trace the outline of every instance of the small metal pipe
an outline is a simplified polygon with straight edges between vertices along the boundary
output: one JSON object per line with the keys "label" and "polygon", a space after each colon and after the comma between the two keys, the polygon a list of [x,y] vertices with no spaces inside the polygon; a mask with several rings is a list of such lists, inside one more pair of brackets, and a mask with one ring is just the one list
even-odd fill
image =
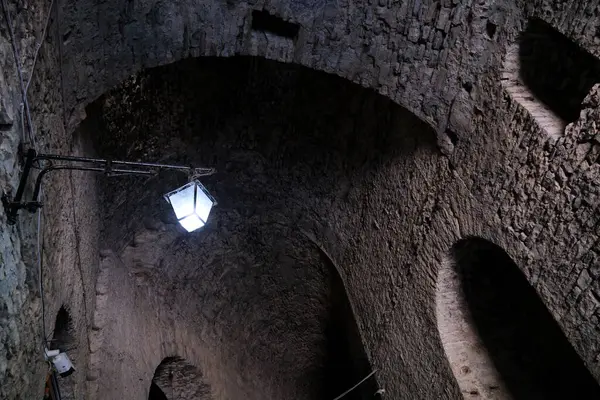
{"label": "small metal pipe", "polygon": [[60,390],[59,381],[57,377],[57,372],[53,370],[52,372],[51,379],[51,384],[53,392],[53,396],[54,400],[62,400],[62,395]]}
{"label": "small metal pipe", "polygon": [[38,154],[35,160],[51,160],[68,161],[91,162],[105,163],[108,160],[102,159],[89,158],[85,157],[67,156],[47,154]]}
{"label": "small metal pipe", "polygon": [[[106,168],[94,167],[63,166],[51,166],[44,169],[38,174],[35,185],[34,189],[33,198],[33,202],[37,202],[41,188],[42,178],[49,172],[57,170],[77,170],[82,171],[103,172],[107,172]],[[109,172],[114,173],[128,174],[147,175],[153,175],[156,173],[152,171],[133,170],[119,169],[113,169]]]}
{"label": "small metal pipe", "polygon": [[[192,171],[197,168],[192,167],[176,165],[153,163],[137,162],[113,160],[94,158],[70,156],[66,156],[47,154],[39,154],[34,160],[48,160],[69,161],[76,162],[99,163],[105,164],[110,163],[114,165],[119,165],[134,166],[155,168],[162,169],[166,169],[187,170]],[[211,171],[215,171],[211,168],[199,168],[204,169]]]}
{"label": "small metal pipe", "polygon": [[[165,164],[122,161],[113,161],[105,159],[47,154],[37,154],[34,149],[28,149],[26,161],[16,195],[13,200],[3,195],[2,202],[6,210],[7,218],[7,222],[12,225],[16,223],[17,214],[19,209],[26,208],[32,212],[43,205],[37,201],[41,190],[42,179],[48,172],[56,170],[74,170],[98,172],[103,172],[107,174],[121,174],[154,175],[162,169],[166,169],[184,171],[188,171],[190,175],[194,173],[198,176],[207,176],[215,173],[214,168],[198,168]],[[59,161],[85,163],[95,164],[97,166],[63,165],[52,165],[42,168],[36,179],[33,196],[33,200],[28,202],[22,202],[23,195],[25,190],[29,173],[35,162],[44,160],[51,161]],[[115,164],[126,167],[139,167],[140,169],[132,169],[114,168]]]}
{"label": "small metal pipe", "polygon": [[14,200],[16,202],[20,202],[22,198],[26,185],[28,176],[30,172],[31,168],[36,157],[36,151],[33,149],[29,149],[27,153],[26,160],[23,172]]}

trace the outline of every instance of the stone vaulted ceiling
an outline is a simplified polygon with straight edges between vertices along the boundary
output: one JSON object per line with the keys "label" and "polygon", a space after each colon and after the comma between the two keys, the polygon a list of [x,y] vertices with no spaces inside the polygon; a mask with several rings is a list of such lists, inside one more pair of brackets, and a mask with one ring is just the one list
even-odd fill
{"label": "stone vaulted ceiling", "polygon": [[[55,173],[44,181],[43,210],[37,217],[23,211],[14,227],[0,214],[0,400],[41,398],[47,367],[40,354],[40,340],[68,351],[77,372],[59,380],[66,399],[333,399],[366,376],[370,377],[343,399],[437,399],[596,398],[600,376],[599,162],[600,84],[598,33],[600,9],[595,2],[465,0],[341,1],[161,1],[2,1],[0,77],[0,182],[3,193],[14,194],[21,173],[19,151],[31,146],[42,152],[215,167],[218,173],[202,180],[218,202],[205,229],[186,235],[160,195],[186,182],[186,176],[165,172],[152,178],[94,176],[80,172]],[[21,82],[29,100],[24,104]]]}
{"label": "stone vaulted ceiling", "polygon": [[[205,230],[188,235],[176,231],[166,203],[159,195],[183,177],[166,175],[157,180],[118,178],[104,187],[105,245],[121,250],[121,258],[133,273],[137,284],[151,287],[169,281],[174,302],[172,313],[190,323],[211,348],[220,348],[213,362],[233,365],[228,368],[256,385],[253,391],[267,397],[326,398],[340,394],[371,371],[360,366],[362,345],[351,317],[346,317],[348,301],[336,267],[315,241],[313,223],[353,224],[348,237],[360,237],[363,217],[359,200],[368,184],[405,166],[405,154],[434,152],[434,135],[429,127],[386,98],[334,76],[276,62],[245,57],[230,59],[194,59],[154,70],[130,80],[121,88],[111,92],[88,109],[89,117],[83,129],[93,137],[99,152],[118,158],[151,158],[173,163],[216,166],[218,173],[204,182],[219,202]],[[234,396],[230,383],[222,391],[225,397]],[[340,209],[338,199],[347,199],[350,203]]]}

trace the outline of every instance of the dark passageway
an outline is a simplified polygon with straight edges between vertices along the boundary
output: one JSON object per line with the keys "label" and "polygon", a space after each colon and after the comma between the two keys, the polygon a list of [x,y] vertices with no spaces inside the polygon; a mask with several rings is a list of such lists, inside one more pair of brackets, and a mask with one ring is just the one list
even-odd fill
{"label": "dark passageway", "polygon": [[151,384],[148,400],[174,400],[183,399],[206,400],[212,400],[211,391],[210,386],[205,382],[202,374],[196,367],[190,364],[183,359],[178,357],[166,357],[156,369]]}
{"label": "dark passageway", "polygon": [[[324,367],[324,380],[325,384],[322,399],[327,400],[333,399],[350,389],[354,385],[370,374],[372,367],[365,352],[353,311],[341,279],[335,271],[335,267],[331,266],[332,271],[331,278],[331,304],[330,315],[325,332],[327,347],[327,360]],[[373,375],[342,398],[346,400],[362,400],[373,399],[378,387],[375,377]]]}
{"label": "dark passageway", "polygon": [[564,335],[562,331],[518,267],[501,248],[486,240],[475,238],[459,241],[453,248],[453,255],[464,293],[465,300],[474,324],[495,366],[513,398],[517,400],[536,400],[593,399],[600,398],[600,388]]}
{"label": "dark passageway", "polygon": [[168,399],[162,390],[158,387],[154,381],[151,382],[151,383],[149,395],[148,400],[168,400]]}
{"label": "dark passageway", "polygon": [[[52,349],[58,349],[71,357],[76,354],[77,344],[73,332],[73,323],[70,314],[65,308],[61,306],[56,316],[54,330],[51,345]],[[75,400],[74,387],[75,380],[73,375],[71,374],[67,376],[59,376],[57,377],[61,393],[62,400]]]}
{"label": "dark passageway", "polygon": [[594,84],[600,83],[600,61],[582,49],[575,43],[546,23],[538,19],[531,19],[519,39],[520,76],[524,83],[539,100],[544,103],[558,116],[567,123],[577,120],[581,107],[581,103]]}
{"label": "dark passageway", "polygon": [[[203,181],[219,202],[203,232],[183,237],[162,252],[155,272],[171,277],[201,300],[189,303],[190,315],[206,315],[205,319],[199,319],[226,357],[243,365],[238,373],[246,378],[235,381],[262,392],[273,389],[273,398],[288,397],[331,400],[352,387],[372,371],[342,283],[331,275],[335,269],[322,260],[317,249],[297,228],[332,219],[335,212],[341,224],[359,224],[364,215],[354,214],[375,182],[383,181],[391,199],[398,191],[397,177],[390,171],[413,166],[412,153],[427,160],[437,156],[433,129],[385,97],[339,77],[299,66],[250,57],[191,59],[145,71],[89,106],[86,127],[92,130],[97,153],[121,159],[151,159],[163,162],[214,166],[219,173]],[[164,200],[148,193],[165,193],[168,186],[180,186],[166,176],[126,187],[115,180],[103,182],[103,197],[106,210],[104,232],[116,249],[128,241],[122,235],[142,229],[140,222],[151,216],[171,224]],[[374,397],[377,388],[374,376],[346,396],[350,400]]]}

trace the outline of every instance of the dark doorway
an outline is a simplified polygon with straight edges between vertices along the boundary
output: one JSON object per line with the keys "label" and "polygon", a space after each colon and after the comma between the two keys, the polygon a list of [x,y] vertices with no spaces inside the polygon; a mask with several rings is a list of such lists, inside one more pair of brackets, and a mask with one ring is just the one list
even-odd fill
{"label": "dark doorway", "polygon": [[522,33],[519,42],[520,76],[523,82],[538,99],[545,104],[558,116],[566,122],[572,122],[578,119],[582,101],[589,92],[593,85],[600,82],[600,61],[582,49],[578,45],[543,21],[536,19],[531,19],[526,28]]}
{"label": "dark doorway", "polygon": [[64,307],[61,307],[58,312],[56,317],[52,345],[54,349],[58,348],[62,351],[67,351],[72,349],[73,343],[72,329],[71,328],[72,323],[71,318],[69,314]]}
{"label": "dark doorway", "polygon": [[185,360],[179,357],[166,357],[156,369],[152,380],[148,400],[174,400],[179,399],[212,400],[210,386],[205,382],[201,373],[196,367],[190,364]]}
{"label": "dark doorway", "polygon": [[505,251],[491,242],[476,237],[458,242],[453,248],[452,253],[464,293],[464,297],[476,328],[498,372],[514,399],[537,400],[591,399],[600,398],[600,388],[579,357],[548,310],[519,268]]}
{"label": "dark doorway", "polygon": [[168,400],[168,399],[161,389],[156,385],[154,381],[151,382],[149,397],[148,396],[148,400]]}
{"label": "dark doorway", "polygon": [[[372,367],[366,353],[355,317],[342,280],[335,267],[331,266],[332,273],[330,279],[330,300],[331,304],[329,318],[326,324],[325,334],[326,338],[326,360],[323,377],[324,386],[322,398],[327,400],[336,398],[360,382],[372,372]],[[371,376],[344,396],[344,400],[360,400],[378,398],[374,395],[378,389],[376,376]]]}

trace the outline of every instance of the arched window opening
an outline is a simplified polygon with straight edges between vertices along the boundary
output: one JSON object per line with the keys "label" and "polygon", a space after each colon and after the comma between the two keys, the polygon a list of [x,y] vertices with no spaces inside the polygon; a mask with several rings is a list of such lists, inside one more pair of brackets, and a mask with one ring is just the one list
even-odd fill
{"label": "arched window opening", "polygon": [[515,45],[508,48],[504,67],[503,84],[508,93],[525,108],[551,136],[558,136],[563,134],[566,125],[578,119],[582,101],[589,92],[593,85],[600,82],[600,61],[582,49],[578,45],[543,21],[538,19],[531,19]]}
{"label": "arched window opening", "polygon": [[64,307],[61,307],[58,312],[56,317],[52,343],[53,348],[57,348],[63,351],[68,351],[73,349],[74,342],[74,338],[72,332],[72,323],[71,318],[69,314]]}
{"label": "arched window opening", "polygon": [[589,92],[593,85],[600,82],[600,61],[582,49],[578,45],[543,21],[538,19],[530,19],[519,40],[520,77],[538,99],[545,104],[562,119],[568,123],[578,119],[582,101]]}
{"label": "arched window opening", "polygon": [[212,399],[210,386],[204,382],[203,377],[198,369],[180,357],[166,357],[157,368],[151,383],[148,400],[208,400]]}
{"label": "arched window opening", "polygon": [[466,399],[541,399],[600,398],[600,388],[534,289],[507,253],[491,242],[476,237],[460,241],[452,248],[450,260],[442,267],[438,277],[437,306],[438,325],[441,338],[453,371]]}

